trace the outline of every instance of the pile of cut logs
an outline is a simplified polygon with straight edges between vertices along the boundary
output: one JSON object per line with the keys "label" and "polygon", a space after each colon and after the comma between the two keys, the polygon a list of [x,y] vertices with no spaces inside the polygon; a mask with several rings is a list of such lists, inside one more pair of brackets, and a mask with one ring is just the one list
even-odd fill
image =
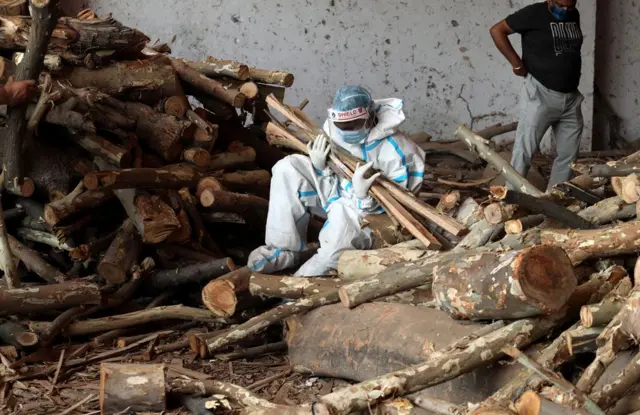
{"label": "pile of cut logs", "polygon": [[[640,153],[583,154],[574,168],[578,177],[544,194],[545,160],[525,179],[509,166],[507,153],[489,139],[515,129],[516,123],[475,132],[462,125],[451,142],[432,142],[425,132],[409,136],[428,154],[424,186],[417,198],[381,177],[370,191],[387,213],[365,219],[374,235],[376,250],[343,252],[335,275],[309,278],[258,274],[243,266],[248,252],[263,243],[272,166],[291,152],[302,153],[322,130],[299,108],[284,104],[284,90],[293,84],[293,75],[211,58],[199,63],[172,57],[167,45],[150,44],[143,33],[86,9],[76,17],[57,17],[57,1],[33,1],[29,18],[23,1],[2,9],[0,79],[39,79],[39,94],[29,103],[8,108],[4,120],[2,202],[0,209],[0,413],[15,413],[160,412],[182,407],[196,415],[229,411],[250,414],[554,414],[558,413],[625,414],[640,409],[640,291],[633,282],[640,247]],[[273,353],[285,353],[294,372],[360,382],[325,393],[308,402],[273,403],[249,389],[211,377],[197,362],[250,359]],[[335,173],[349,178],[359,160],[335,149],[329,161]],[[309,242],[315,241],[323,219],[315,216],[310,222]],[[174,356],[192,356],[195,370],[171,363]],[[80,399],[69,400],[68,388],[87,391]],[[262,386],[290,374],[290,370],[258,382]],[[301,261],[314,253],[312,242]]]}

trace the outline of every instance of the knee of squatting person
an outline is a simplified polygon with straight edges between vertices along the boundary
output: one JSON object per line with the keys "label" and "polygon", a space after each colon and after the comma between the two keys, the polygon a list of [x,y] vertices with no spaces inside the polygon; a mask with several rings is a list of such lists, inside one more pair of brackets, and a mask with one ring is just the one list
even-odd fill
{"label": "knee of squatting person", "polygon": [[[265,235],[265,245],[253,251],[249,257],[248,266],[255,271],[270,273],[299,265],[300,255],[307,247],[307,229],[310,213],[319,213],[328,218],[319,236],[320,246],[319,251],[296,272],[297,276],[315,276],[326,275],[336,268],[339,255],[346,250],[371,248],[370,230],[366,228],[361,229],[362,219],[367,215],[385,212],[368,193],[378,174],[366,179],[366,172],[372,168],[412,192],[418,192],[423,182],[425,153],[398,129],[405,119],[402,100],[394,98],[374,100],[368,91],[359,86],[343,86],[337,91],[323,128],[330,142],[322,134],[309,144],[309,157],[300,155],[288,156],[274,166],[271,187],[271,195]],[[332,145],[339,147],[362,161],[356,170],[351,181],[340,178],[328,168],[327,159]]]}

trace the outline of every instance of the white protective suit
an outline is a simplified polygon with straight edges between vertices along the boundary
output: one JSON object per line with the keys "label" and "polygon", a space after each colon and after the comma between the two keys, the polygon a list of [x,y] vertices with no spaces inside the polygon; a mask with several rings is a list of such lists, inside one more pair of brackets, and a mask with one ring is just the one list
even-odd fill
{"label": "white protective suit", "polygon": [[[309,212],[326,213],[327,219],[319,235],[320,247],[317,253],[297,271],[296,276],[326,276],[332,269],[336,269],[340,253],[346,250],[361,250],[370,248],[372,243],[369,228],[361,229],[362,218],[370,214],[377,214],[385,212],[371,196],[359,201],[351,192],[352,182],[340,178],[327,167],[324,171],[317,171],[313,166],[309,157],[301,155],[290,155],[273,166],[269,208],[266,229],[266,245],[251,252],[248,265],[253,271],[271,273],[295,266],[301,253],[306,249]],[[415,192],[419,190],[423,182],[425,153],[396,128],[405,120],[401,99],[393,98],[373,101],[378,121],[362,144],[349,144],[342,141],[332,122],[327,119],[323,128],[333,143],[345,149],[354,156],[367,162],[373,161],[373,167],[403,187]]]}

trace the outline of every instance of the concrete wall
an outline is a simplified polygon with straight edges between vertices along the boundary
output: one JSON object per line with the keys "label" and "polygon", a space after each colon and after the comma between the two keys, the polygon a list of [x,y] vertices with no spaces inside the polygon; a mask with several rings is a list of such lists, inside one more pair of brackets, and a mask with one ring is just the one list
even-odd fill
{"label": "concrete wall", "polygon": [[[515,120],[518,114],[517,101],[521,81],[513,75],[509,66],[494,46],[488,32],[490,26],[513,11],[528,4],[531,0],[439,1],[409,0],[281,0],[277,1],[185,0],[178,2],[166,0],[90,0],[89,5],[100,15],[111,13],[124,23],[141,29],[154,39],[171,42],[174,54],[191,59],[201,59],[209,55],[243,61],[251,65],[269,69],[286,69],[296,74],[296,81],[287,98],[288,103],[296,104],[306,97],[311,101],[308,110],[319,122],[325,117],[326,109],[337,87],[345,83],[364,84],[378,97],[396,96],[404,99],[408,118],[404,129],[409,132],[424,130],[438,138],[449,139],[460,123],[472,124],[476,128]],[[587,97],[583,108],[587,125],[583,147],[590,147],[593,109],[593,65],[596,0],[580,0],[585,38],[582,92]]]}
{"label": "concrete wall", "polygon": [[[640,18],[640,8],[636,2],[628,1],[616,1],[598,0],[597,40],[596,85],[601,98],[598,102],[597,133],[599,144],[606,145],[613,139],[616,134],[628,141],[635,141],[640,140],[640,103],[638,97],[640,90],[640,48],[636,40],[640,34],[640,28],[637,23]],[[613,122],[613,131],[609,127],[609,123],[606,106],[611,109],[619,119]]]}

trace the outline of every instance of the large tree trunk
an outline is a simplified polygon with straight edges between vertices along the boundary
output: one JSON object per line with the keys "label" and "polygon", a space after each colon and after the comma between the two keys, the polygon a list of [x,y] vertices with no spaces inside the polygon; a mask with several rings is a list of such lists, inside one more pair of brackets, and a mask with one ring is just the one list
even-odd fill
{"label": "large tree trunk", "polygon": [[[33,22],[29,29],[29,33],[25,55],[21,63],[17,68],[15,78],[18,81],[37,79],[43,65],[43,60],[50,39],[58,18],[57,8],[58,4],[57,0],[44,0],[35,3],[31,2],[31,13],[33,17]],[[25,136],[27,104],[26,102],[15,106],[10,106],[7,111],[7,133],[5,137],[5,149],[2,164],[5,184],[5,188],[10,192],[22,195],[23,192],[21,188],[24,181],[23,152],[23,137]]]}
{"label": "large tree trunk", "polygon": [[415,261],[426,256],[434,256],[440,253],[437,251],[426,251],[422,249],[413,247],[402,247],[397,245],[392,247],[375,250],[344,251],[340,256],[338,264],[338,273],[341,279],[345,282],[350,282],[360,280],[364,278],[381,272],[395,264]]}
{"label": "large tree trunk", "polygon": [[162,364],[149,364],[143,365],[104,363],[100,364],[100,407],[101,413],[117,413],[123,411],[165,412],[167,404],[166,387],[166,367]]}
{"label": "large tree trunk", "polygon": [[73,281],[57,284],[45,285],[33,288],[15,289],[0,289],[0,311],[15,314],[22,314],[68,308],[81,305],[98,305],[101,301],[101,293],[98,286],[93,284],[80,281]]}
{"label": "large tree trunk", "polygon": [[480,320],[516,319],[557,312],[562,308],[573,293],[577,285],[577,280],[567,254],[560,248],[549,246],[538,246],[527,249],[502,253],[487,252],[468,257],[455,258],[441,266],[436,266],[433,272],[434,277],[433,288],[434,296],[441,309],[447,312],[456,318]]}
{"label": "large tree trunk", "polygon": [[135,168],[119,170],[92,172],[84,176],[83,182],[87,189],[92,190],[99,188],[114,189],[141,188],[162,188],[179,189],[183,187],[194,187],[203,176],[201,172],[194,167],[187,164],[182,163],[180,164],[170,165],[155,169],[151,168]]}
{"label": "large tree trunk", "polygon": [[258,295],[288,299],[299,299],[314,295],[323,294],[327,295],[331,292],[336,290],[341,284],[340,280],[328,278],[311,278],[280,276],[268,275],[257,273],[253,273],[250,279],[249,291],[251,295]]}

